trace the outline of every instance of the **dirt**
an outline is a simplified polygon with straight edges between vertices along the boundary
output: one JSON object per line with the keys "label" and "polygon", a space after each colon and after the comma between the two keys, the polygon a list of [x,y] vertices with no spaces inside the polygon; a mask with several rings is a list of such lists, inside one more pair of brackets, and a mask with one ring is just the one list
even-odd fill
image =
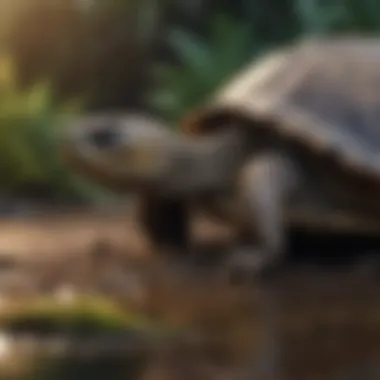
{"label": "dirt", "polygon": [[[99,241],[106,241],[116,249],[126,250],[131,255],[142,255],[147,254],[149,246],[140,227],[127,215],[123,211],[103,212],[84,209],[57,212],[53,211],[47,212],[21,219],[0,219],[0,257],[10,255],[15,258],[23,259],[29,257],[47,256],[64,254],[70,251],[76,251],[78,255],[86,251]],[[232,233],[227,227],[201,218],[194,227],[194,232],[200,242],[215,242],[222,244],[230,239]]]}
{"label": "dirt", "polygon": [[[300,266],[287,268],[259,286],[264,297],[260,306],[265,316],[259,328],[268,331],[268,343],[272,338],[275,344],[266,348],[267,359],[274,354],[282,373],[280,379],[305,380],[334,379],[339,373],[350,372],[361,368],[361,374],[371,364],[380,362],[380,283],[376,277],[362,272],[355,272],[350,269],[335,269],[325,270]],[[66,212],[48,213],[26,219],[0,220],[0,294],[13,280],[13,292],[40,290],[73,281],[77,284],[100,282],[114,285],[110,292],[131,288],[130,276],[127,283],[122,263],[125,257],[149,257],[152,253],[141,229],[136,223],[123,213],[92,212],[86,209]],[[202,243],[222,247],[228,244],[233,234],[228,228],[206,220],[199,220],[194,227],[195,236]],[[111,252],[114,260],[89,268],[87,257],[97,250]],[[8,269],[25,266],[26,272]],[[25,272],[32,273],[26,281]],[[37,277],[40,285],[34,287]],[[139,294],[138,285],[133,292]]]}

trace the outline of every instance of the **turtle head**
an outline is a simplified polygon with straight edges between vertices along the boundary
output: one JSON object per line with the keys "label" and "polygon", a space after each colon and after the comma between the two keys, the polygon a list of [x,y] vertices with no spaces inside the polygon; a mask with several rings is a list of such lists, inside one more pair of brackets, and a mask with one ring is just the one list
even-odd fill
{"label": "turtle head", "polygon": [[88,179],[118,190],[142,189],[155,183],[163,175],[167,162],[166,152],[173,135],[171,131],[155,119],[140,115],[96,114],[98,115],[87,116],[73,123],[65,132],[62,145],[62,152],[65,162],[79,174]]}

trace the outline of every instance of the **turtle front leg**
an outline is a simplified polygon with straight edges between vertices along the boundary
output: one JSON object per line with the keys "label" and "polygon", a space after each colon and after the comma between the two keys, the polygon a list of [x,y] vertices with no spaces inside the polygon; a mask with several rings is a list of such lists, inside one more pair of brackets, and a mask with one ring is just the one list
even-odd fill
{"label": "turtle front leg", "polygon": [[190,225],[189,205],[186,200],[176,200],[164,199],[154,196],[141,196],[138,211],[138,219],[142,224],[154,248],[159,250],[163,253],[172,253],[175,255],[186,255],[190,248]]}
{"label": "turtle front leg", "polygon": [[238,195],[244,215],[243,222],[239,231],[238,240],[239,246],[232,256],[232,274],[239,275],[247,275],[256,274],[272,267],[279,262],[283,255],[285,247],[285,239],[284,212],[291,196],[295,194],[298,186],[299,172],[290,157],[277,153],[268,153],[253,157],[243,168],[239,180]]}

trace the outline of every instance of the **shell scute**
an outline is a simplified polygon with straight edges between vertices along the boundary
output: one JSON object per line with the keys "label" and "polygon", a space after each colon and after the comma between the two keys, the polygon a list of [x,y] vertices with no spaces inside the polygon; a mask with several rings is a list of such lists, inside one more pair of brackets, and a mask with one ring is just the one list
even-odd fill
{"label": "shell scute", "polygon": [[370,175],[380,175],[380,39],[348,37],[344,38],[307,40],[272,53],[249,65],[239,73],[217,93],[205,107],[194,112],[184,119],[182,126],[185,133],[205,133],[224,124],[230,119],[237,120],[241,118],[252,121],[249,125],[253,127],[263,120],[268,127],[277,129],[281,135],[300,141],[318,152],[335,152],[339,163],[350,169],[360,170]]}

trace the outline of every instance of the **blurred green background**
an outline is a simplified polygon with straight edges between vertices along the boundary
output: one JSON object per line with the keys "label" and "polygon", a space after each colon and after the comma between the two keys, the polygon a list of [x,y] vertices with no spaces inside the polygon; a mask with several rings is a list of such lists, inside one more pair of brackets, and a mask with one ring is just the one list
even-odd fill
{"label": "blurred green background", "polygon": [[105,193],[69,174],[60,160],[56,147],[60,131],[67,123],[68,119],[86,111],[104,109],[145,110],[164,117],[174,128],[178,119],[191,108],[200,104],[224,81],[250,60],[275,47],[305,35],[356,32],[376,33],[380,28],[380,3],[376,0],[221,0],[217,2],[202,0],[63,0],[0,0],[0,196],[38,197],[47,201],[72,202],[97,202]]}

